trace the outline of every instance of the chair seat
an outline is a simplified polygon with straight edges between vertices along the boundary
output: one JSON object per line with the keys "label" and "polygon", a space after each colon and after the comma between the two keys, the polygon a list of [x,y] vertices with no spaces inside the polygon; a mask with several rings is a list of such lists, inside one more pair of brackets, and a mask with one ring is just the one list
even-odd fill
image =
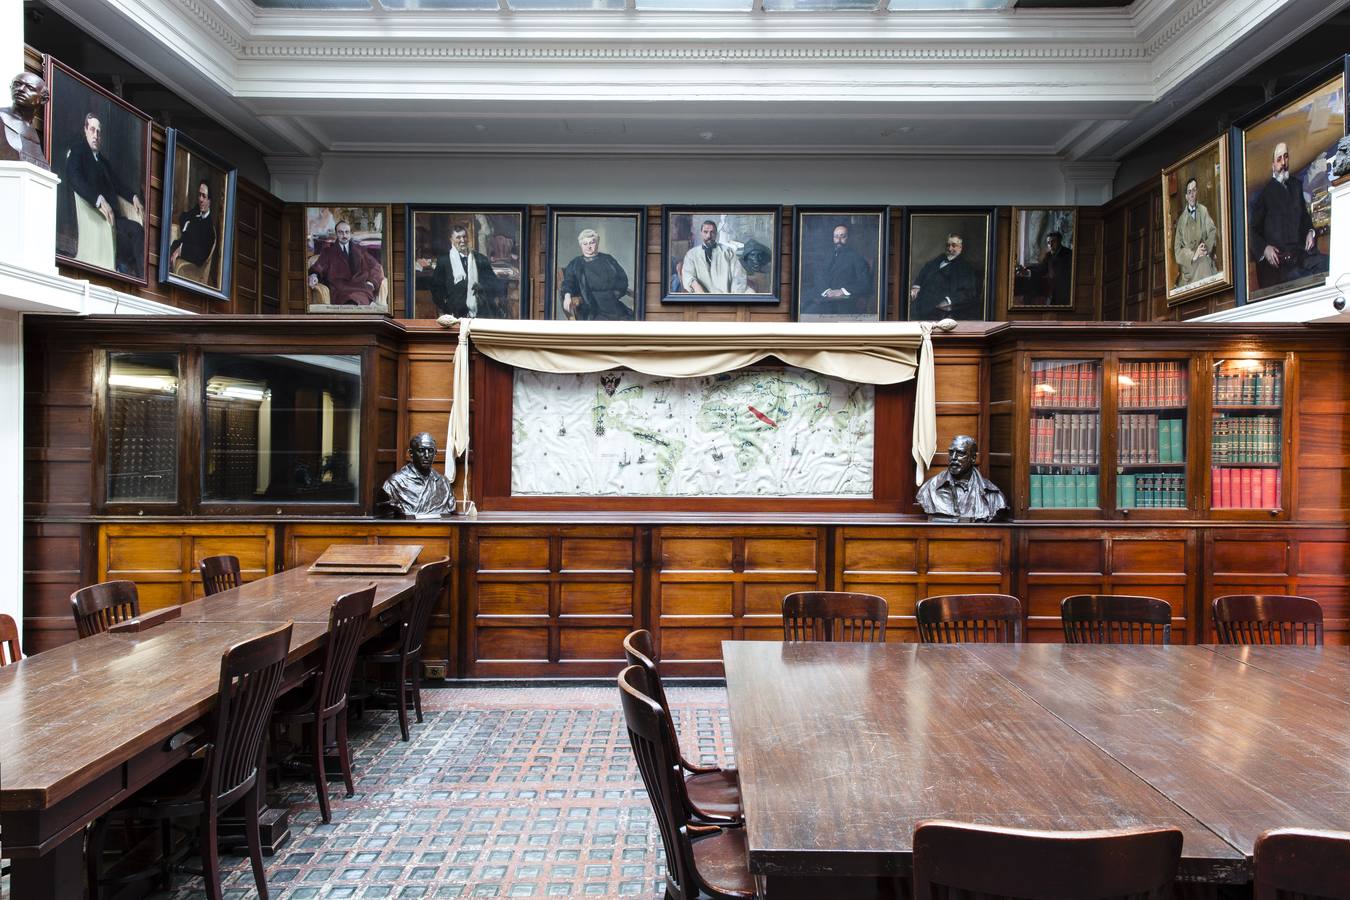
{"label": "chair seat", "polygon": [[754,877],[748,868],[748,852],[745,830],[740,828],[722,830],[718,833],[694,840],[691,846],[695,865],[699,877],[710,890],[719,894],[736,897],[755,897]]}
{"label": "chair seat", "polygon": [[710,815],[737,818],[743,817],[743,810],[737,770],[732,767],[714,772],[694,774],[686,777],[686,788],[691,803],[701,812]]}
{"label": "chair seat", "polygon": [[177,765],[156,779],[111,811],[112,817],[125,816],[137,819],[179,818],[198,814],[205,806],[202,796],[202,789],[205,776],[205,764],[203,760],[189,759]]}

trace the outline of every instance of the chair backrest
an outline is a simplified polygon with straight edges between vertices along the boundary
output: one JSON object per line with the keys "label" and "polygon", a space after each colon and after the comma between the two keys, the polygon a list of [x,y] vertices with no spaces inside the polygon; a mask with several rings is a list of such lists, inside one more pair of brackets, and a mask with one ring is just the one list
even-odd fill
{"label": "chair backrest", "polygon": [[232,555],[220,555],[203,558],[200,566],[204,595],[208,596],[237,587],[242,583],[240,566],[238,558]]}
{"label": "chair backrest", "polygon": [[1023,622],[1021,602],[1015,596],[1001,594],[971,594],[967,595],[945,595],[923,598],[916,605],[916,617],[920,640],[924,643],[961,643],[976,642],[999,643],[1020,643],[1023,639]]}
{"label": "chair backrest", "polygon": [[1066,596],[1061,602],[1061,618],[1066,643],[1125,644],[1170,644],[1172,608],[1167,601],[1154,597],[1127,595],[1086,595]]}
{"label": "chair backrest", "polygon": [[71,596],[72,610],[79,638],[106,632],[112,624],[139,616],[139,605],[136,585],[130,581],[120,580],[96,584],[75,591]]}
{"label": "chair backrest", "polygon": [[618,684],[632,749],[659,827],[666,860],[667,897],[677,900],[699,896],[689,835],[687,830],[688,812],[683,806],[683,781],[678,751],[670,745],[668,717],[664,709],[652,698],[646,673],[640,665],[629,665],[618,675]]}
{"label": "chair backrest", "polygon": [[628,634],[623,640],[623,647],[628,665],[637,665],[643,668],[647,678],[645,693],[654,700],[665,710],[669,712],[670,707],[658,669],[652,633],[645,629],[638,629]]}
{"label": "chair backrest", "polygon": [[420,652],[432,612],[443,588],[448,572],[450,560],[446,557],[423,565],[418,571],[411,603],[404,603],[404,614],[401,624],[401,645],[404,655]]}
{"label": "chair backrest", "polygon": [[1323,645],[1323,615],[1321,606],[1315,599],[1294,595],[1224,595],[1213,599],[1213,616],[1219,643],[1237,645],[1268,644]]}
{"label": "chair backrest", "polygon": [[1177,828],[1145,827],[1113,831],[1049,832],[935,821],[918,824],[913,839],[914,900],[978,896],[985,900],[1016,898],[1023,900],[1101,900],[1136,900],[1170,897],[1182,849],[1182,832]]}
{"label": "chair backrest", "polygon": [[281,627],[230,647],[222,657],[215,718],[207,764],[206,794],[222,803],[232,802],[252,787],[261,759],[263,744],[289,650],[293,623],[288,622]]}
{"label": "chair backrest", "polygon": [[373,583],[366,588],[339,596],[332,605],[322,667],[319,674],[318,707],[315,713],[326,713],[344,707],[355,663],[370,615],[377,586]]}
{"label": "chair backrest", "polygon": [[22,657],[17,625],[14,619],[6,614],[0,614],[0,666],[19,661]]}
{"label": "chair backrest", "polygon": [[1350,832],[1291,829],[1278,829],[1265,832],[1258,837],[1254,851],[1254,900],[1318,900],[1350,898]]}
{"label": "chair backrest", "polygon": [[888,604],[884,598],[872,594],[828,591],[804,591],[787,594],[783,599],[782,612],[784,641],[884,642],[888,615]]}

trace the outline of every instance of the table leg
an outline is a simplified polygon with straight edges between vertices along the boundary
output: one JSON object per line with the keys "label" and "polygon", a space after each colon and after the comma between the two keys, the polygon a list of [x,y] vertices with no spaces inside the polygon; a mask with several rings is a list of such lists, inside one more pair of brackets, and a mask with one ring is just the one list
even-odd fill
{"label": "table leg", "polygon": [[11,897],[36,900],[64,900],[85,896],[84,831],[79,831],[42,856],[16,858],[11,861]]}

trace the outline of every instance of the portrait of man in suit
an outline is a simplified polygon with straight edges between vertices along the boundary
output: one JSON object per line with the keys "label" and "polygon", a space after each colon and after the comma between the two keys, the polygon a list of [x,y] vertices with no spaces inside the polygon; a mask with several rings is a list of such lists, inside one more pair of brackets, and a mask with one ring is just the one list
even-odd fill
{"label": "portrait of man in suit", "polygon": [[504,299],[506,286],[497,276],[488,256],[469,247],[468,228],[462,226],[452,227],[449,251],[438,257],[430,284],[431,295],[435,305],[440,311],[461,318],[506,318]]}
{"label": "portrait of man in suit", "polygon": [[[407,255],[405,316],[433,319],[446,314],[462,318],[530,318],[530,280],[528,276],[529,242],[528,211],[525,207],[503,206],[454,207],[438,205],[408,207],[409,246]],[[571,249],[578,247],[573,237]]]}
{"label": "portrait of man in suit", "polygon": [[309,268],[308,286],[312,288],[321,283],[329,289],[329,305],[353,305],[368,306],[374,303],[384,279],[384,271],[379,261],[357,241],[353,239],[353,230],[350,222],[343,220],[335,223],[334,240],[323,248]]}
{"label": "portrait of man in suit", "polygon": [[884,293],[883,285],[885,216],[879,211],[802,209],[796,215],[796,299],[798,321],[876,321],[880,319]]}

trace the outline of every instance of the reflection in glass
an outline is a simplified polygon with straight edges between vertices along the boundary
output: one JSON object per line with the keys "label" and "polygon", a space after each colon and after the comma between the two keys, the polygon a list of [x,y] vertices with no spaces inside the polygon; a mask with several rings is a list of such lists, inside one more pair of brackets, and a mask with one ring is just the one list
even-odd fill
{"label": "reflection in glass", "polygon": [[357,502],[360,432],[360,358],[356,356],[310,355],[236,355],[204,354],[205,420],[202,497],[209,501],[242,501]]}
{"label": "reflection in glass", "polygon": [[1120,361],[1117,377],[1118,422],[1116,435],[1117,455],[1116,482],[1117,508],[1187,508],[1186,445],[1189,364],[1185,361],[1173,360],[1141,361]]}
{"label": "reflection in glass", "polygon": [[178,356],[172,353],[109,353],[107,381],[107,436],[106,485],[108,502],[174,502],[177,498],[177,450]]}

